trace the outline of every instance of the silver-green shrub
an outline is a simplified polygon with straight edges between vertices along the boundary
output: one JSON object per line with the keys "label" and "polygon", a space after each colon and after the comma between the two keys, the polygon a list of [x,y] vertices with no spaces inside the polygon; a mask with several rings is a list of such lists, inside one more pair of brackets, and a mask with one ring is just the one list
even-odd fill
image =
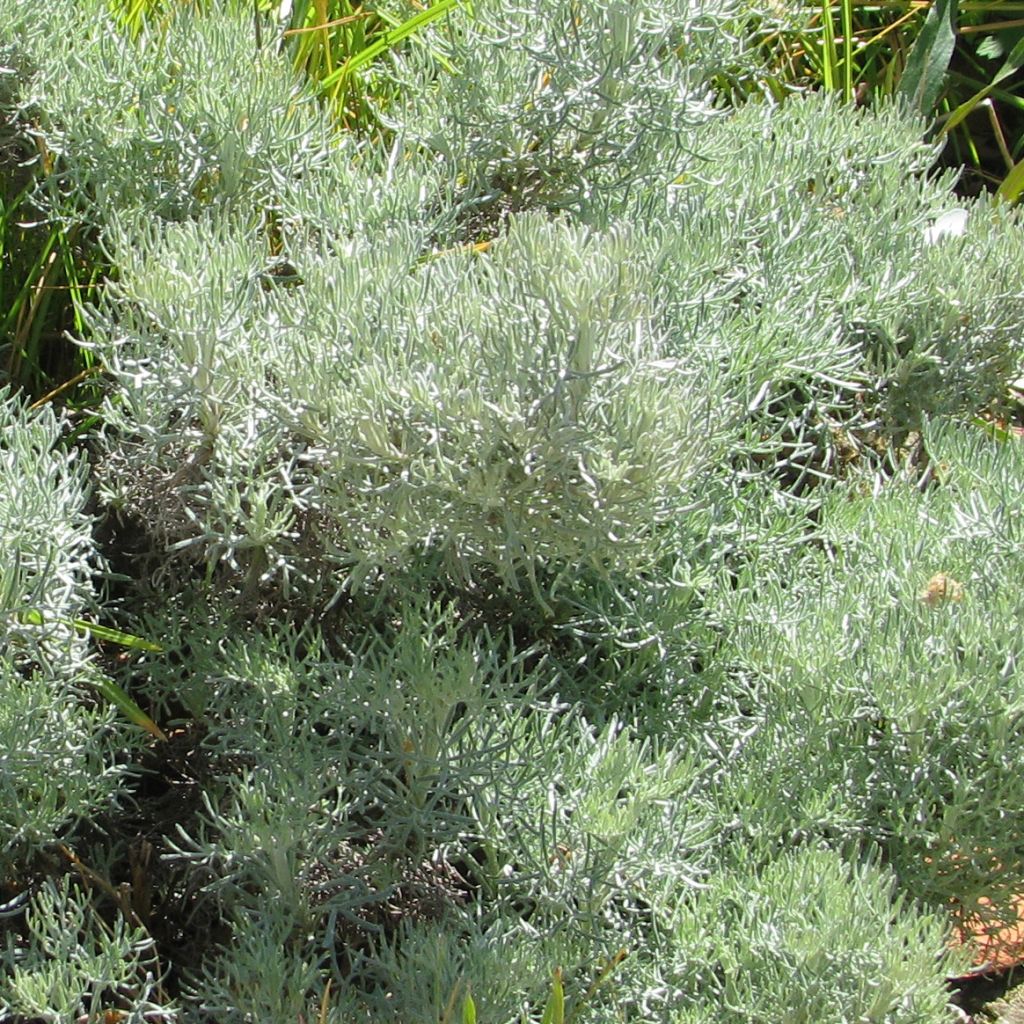
{"label": "silver-green shrub", "polygon": [[[208,799],[200,824],[180,831],[173,857],[206,876],[205,899],[216,901],[238,935],[237,942],[209,959],[194,987],[206,1004],[235,1020],[240,997],[273,1017],[295,1007],[316,987],[310,963],[340,983],[348,971],[361,979],[365,1013],[377,1020],[425,1021],[441,1017],[455,982],[467,979],[496,1019],[513,1020],[529,1000],[544,999],[546,965],[559,962],[577,987],[600,960],[627,945],[646,965],[615,1003],[630,1006],[652,981],[647,928],[669,917],[669,900],[701,886],[716,826],[703,790],[703,753],[688,742],[662,745],[634,738],[617,722],[598,732],[536,696],[547,672],[527,667],[529,651],[512,658],[500,638],[463,635],[452,607],[405,607],[396,638],[369,642],[351,657],[334,661],[316,637],[244,638],[194,662],[211,686],[206,716],[217,725],[205,741],[211,751],[246,758],[249,766]],[[497,960],[530,964],[530,978],[493,977]],[[273,947],[280,954],[272,971],[258,969]]]}
{"label": "silver-green shrub", "polygon": [[402,571],[424,552],[443,559],[449,578],[471,581],[484,571],[547,602],[557,585],[537,578],[575,565],[626,572],[656,562],[663,548],[660,525],[690,506],[688,487],[729,445],[756,465],[777,461],[795,474],[835,475],[890,436],[901,444],[925,414],[980,410],[994,403],[1019,351],[1021,299],[1007,270],[1022,257],[1020,228],[997,210],[977,203],[967,236],[928,244],[926,226],[950,203],[949,183],[921,178],[931,152],[916,140],[921,128],[890,111],[839,118],[833,105],[808,98],[773,114],[746,110],[701,136],[708,153],[675,176],[660,207],[648,205],[600,230],[518,214],[485,257],[431,251],[437,222],[413,211],[413,177],[384,167],[364,179],[371,190],[401,183],[396,204],[370,203],[363,228],[350,210],[332,232],[329,203],[291,200],[282,226],[288,273],[259,224],[214,213],[181,225],[141,227],[131,219],[108,236],[122,276],[93,323],[91,340],[123,383],[107,419],[117,431],[108,477],[111,499],[150,522],[154,538],[205,563],[228,567],[251,595],[268,584],[328,601],[344,588]]}
{"label": "silver-green shrub", "polygon": [[803,849],[784,852],[765,864],[754,858],[715,878],[700,901],[680,901],[674,919],[677,980],[690,991],[681,999],[680,1012],[661,1017],[682,1023],[710,1019],[738,1024],[755,1019],[801,1024],[842,1024],[852,1021],[916,1024],[942,1019],[948,998],[940,978],[929,978],[944,945],[944,922],[936,915],[924,915],[894,891],[894,874],[872,862],[852,863],[831,849]]}
{"label": "silver-green shrub", "polygon": [[699,151],[683,165],[669,187],[664,216],[678,235],[663,282],[670,335],[678,352],[689,353],[695,344],[725,367],[728,384],[739,387],[752,415],[751,448],[761,462],[779,452],[802,465],[817,450],[816,469],[830,477],[842,471],[842,439],[864,454],[873,433],[900,438],[920,427],[923,416],[975,412],[1001,400],[1011,370],[1021,359],[1022,292],[1015,269],[1024,257],[1020,220],[1007,210],[981,201],[966,205],[969,226],[964,235],[929,242],[928,229],[943,213],[962,204],[950,193],[951,177],[926,174],[936,150],[921,141],[923,126],[890,107],[867,111],[846,110],[828,98],[810,95],[775,109],[751,104],[701,134]]}
{"label": "silver-green shrub", "polygon": [[[551,966],[561,966],[571,999],[581,1000],[598,972],[623,951],[607,985],[587,997],[588,1015],[610,1021],[626,1016],[687,1020],[725,1011],[738,1021],[776,1005],[794,1020],[924,1021],[941,1012],[946,998],[943,979],[944,907],[925,915],[893,890],[899,873],[857,861],[853,843],[830,850],[788,831],[781,846],[744,831],[707,742],[707,722],[680,717],[675,740],[650,743],[614,723],[597,734],[575,716],[535,701],[529,718],[510,694],[535,692],[545,670],[526,676],[500,668],[495,649],[459,640],[452,609],[406,609],[399,639],[337,662],[314,640],[245,638],[194,663],[211,687],[206,716],[221,724],[207,741],[221,753],[250,756],[250,766],[209,801],[202,825],[180,835],[175,856],[205,873],[207,896],[227,912],[238,939],[206,960],[189,996],[231,1020],[244,1021],[329,1001],[333,1019],[427,1021],[442,1017],[454,993],[470,991],[492,1020],[513,1021],[545,1002]],[[731,758],[749,782],[749,820],[796,811],[745,763],[740,729]],[[324,998],[324,979],[339,971],[360,984]],[[376,907],[405,907],[401,923],[388,929]],[[801,725],[775,734],[779,746],[799,739]],[[439,713],[455,724],[438,729]]]}
{"label": "silver-green shrub", "polygon": [[[0,575],[0,640],[14,665],[44,662],[66,672],[82,664],[83,646],[59,620],[75,616],[94,606],[93,577],[98,565],[86,511],[88,465],[78,452],[63,449],[60,442],[61,426],[49,409],[31,413],[17,397],[0,392]],[[43,617],[43,627],[26,621],[26,614],[34,610]]]}
{"label": "silver-green shrub", "polygon": [[101,920],[87,894],[67,877],[59,881],[46,880],[34,895],[25,917],[30,940],[23,950],[6,949],[4,978],[0,982],[0,1010],[6,1019],[35,1019],[51,1024],[63,1024],[86,1017],[100,1019],[105,1009],[134,1024],[157,1018],[169,1022],[179,1020],[174,1004],[158,988],[161,968],[151,939],[142,927],[130,925],[120,916],[111,925]]}
{"label": "silver-green shrub", "polygon": [[659,0],[641,5],[618,0],[589,5],[585,13],[568,0],[543,0],[538,4],[498,4],[485,0],[453,29],[449,56],[459,73],[445,76],[422,47],[396,60],[395,76],[404,102],[387,111],[387,120],[398,133],[437,154],[464,188],[465,213],[539,206],[551,209],[606,209],[634,190],[655,190],[715,111],[709,80],[740,48],[729,35],[731,4],[708,5],[690,0]]}
{"label": "silver-green shrub", "polygon": [[[0,841],[0,870],[7,872],[49,846],[75,826],[108,808],[124,787],[126,768],[114,763],[113,709],[87,706],[88,696],[56,674],[42,671],[22,676],[5,662],[0,664]],[[81,681],[91,678],[82,671]]]}
{"label": "silver-green shrub", "polygon": [[[28,126],[40,149],[44,192],[54,215],[82,218],[92,227],[128,209],[142,209],[148,217],[183,218],[226,202],[257,210],[271,207],[280,184],[297,175],[310,174],[326,153],[328,129],[312,98],[299,85],[285,59],[266,50],[256,55],[252,22],[215,8],[200,17],[184,11],[166,26],[152,24],[138,41],[127,39],[105,4],[62,2],[49,10],[47,19],[14,19],[23,28],[12,47],[20,80],[13,103],[13,114]],[[52,27],[60,24],[62,43],[55,45]]]}
{"label": "silver-green shrub", "polygon": [[[930,228],[956,204],[948,177],[932,177],[923,125],[890,106],[859,112],[813,96],[778,107],[716,108],[709,82],[741,52],[725,13],[667,0],[499,7],[487,0],[444,26],[454,78],[415,49],[395,56],[388,74],[400,91],[386,143],[334,142],[281,59],[255,55],[246,12],[182,13],[130,44],[93,5],[57,5],[77,45],[58,47],[42,21],[11,16],[7,106],[54,160],[47,196],[94,227],[116,269],[80,338],[108,369],[102,427],[89,442],[99,510],[145,548],[124,587],[167,652],[120,668],[193,744],[175,779],[149,777],[171,752],[140,753],[76,688],[98,672],[67,620],[89,609],[97,558],[85,516],[85,462],[63,456],[56,421],[6,404],[0,473],[5,661],[0,669],[4,880],[103,807],[110,830],[82,840],[82,856],[139,902],[150,883],[199,949],[168,964],[174,999],[146,976],[160,972],[137,922],[54,878],[15,896],[3,958],[8,1012],[63,1019],[100,1010],[111,991],[131,1015],[202,1020],[450,1020],[470,991],[486,1021],[538,1019],[559,967],[582,1020],[926,1021],[942,1013],[949,906],[1005,906],[1024,868],[1013,822],[1020,813],[1019,451],[967,428],[937,429],[934,417],[973,417],[997,403],[1021,353],[1021,221],[994,203],[965,203],[965,232],[939,238]],[[189,793],[166,818],[147,817],[146,787],[113,767],[112,746],[150,783]],[[155,854],[146,879],[126,882],[120,849],[144,830]]]}
{"label": "silver-green shrub", "polygon": [[722,619],[735,624],[723,654],[730,667],[732,699],[746,707],[742,752],[721,787],[720,798],[749,843],[774,848],[796,843],[857,841],[881,849],[903,887],[938,910],[955,904],[977,911],[985,900],[1004,910],[1024,867],[1017,830],[1007,809],[1024,806],[1024,793],[1018,769],[1024,750],[1021,732],[1021,637],[1016,625],[1016,582],[1022,570],[1020,553],[1022,460],[1019,445],[994,443],[978,431],[949,428],[927,431],[938,483],[926,490],[894,484],[878,495],[864,477],[833,493],[822,510],[820,531],[802,557],[772,555],[752,560],[731,590],[723,592]]}
{"label": "silver-green shrub", "polygon": [[145,518],[157,540],[213,566],[222,561],[254,588],[266,584],[325,596],[404,569],[425,553],[441,558],[450,578],[471,583],[483,572],[546,600],[557,583],[542,583],[539,574],[637,570],[660,557],[660,526],[685,507],[701,474],[721,455],[733,412],[726,395],[711,401],[708,369],[697,362],[662,362],[666,341],[653,304],[661,239],[624,224],[602,233],[533,215],[520,215],[484,261],[460,252],[424,260],[425,227],[400,223],[369,241],[353,238],[289,251],[303,282],[293,287],[265,281],[266,245],[256,229],[217,217],[122,235],[114,250],[123,272],[94,324],[93,341],[122,384],[107,409],[110,464],[104,476],[109,500]]}
{"label": "silver-green shrub", "polygon": [[0,873],[36,853],[67,830],[107,806],[123,786],[125,768],[113,764],[112,708],[96,707],[88,688],[102,677],[90,657],[86,641],[75,633],[70,620],[95,610],[94,575],[100,567],[85,509],[87,465],[79,452],[65,450],[61,441],[61,425],[49,409],[30,412],[19,399],[6,395],[0,401],[0,715]]}

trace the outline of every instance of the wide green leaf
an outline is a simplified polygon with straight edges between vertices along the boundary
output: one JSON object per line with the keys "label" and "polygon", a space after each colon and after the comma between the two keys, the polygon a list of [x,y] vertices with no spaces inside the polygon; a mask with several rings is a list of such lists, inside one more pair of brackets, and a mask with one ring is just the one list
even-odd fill
{"label": "wide green leaf", "polygon": [[933,111],[942,88],[945,75],[956,44],[956,5],[954,0],[937,0],[930,10],[917,40],[910,54],[897,92],[918,112],[928,115]]}

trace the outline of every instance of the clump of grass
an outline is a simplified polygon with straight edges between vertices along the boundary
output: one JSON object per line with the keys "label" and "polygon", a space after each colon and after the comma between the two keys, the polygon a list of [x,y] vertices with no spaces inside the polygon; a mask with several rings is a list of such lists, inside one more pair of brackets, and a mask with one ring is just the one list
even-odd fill
{"label": "clump of grass", "polygon": [[33,201],[39,178],[8,152],[8,163],[0,166],[0,268],[0,380],[37,399],[45,395],[56,385],[85,370],[87,377],[96,365],[95,357],[67,341],[69,332],[79,336],[84,329],[84,311],[88,303],[97,300],[105,265],[80,225],[68,225],[48,219]]}
{"label": "clump of grass", "polygon": [[373,63],[394,48],[407,44],[427,46],[447,71],[454,70],[444,55],[444,48],[436,33],[426,42],[421,38],[426,28],[439,19],[467,14],[472,7],[461,0],[436,0],[428,6],[410,5],[411,13],[397,5],[382,4],[370,9],[349,0],[301,0],[293,4],[281,37],[294,67],[307,77],[327,103],[341,128],[360,134],[379,128],[379,113],[395,100],[397,93],[392,83],[373,74]]}

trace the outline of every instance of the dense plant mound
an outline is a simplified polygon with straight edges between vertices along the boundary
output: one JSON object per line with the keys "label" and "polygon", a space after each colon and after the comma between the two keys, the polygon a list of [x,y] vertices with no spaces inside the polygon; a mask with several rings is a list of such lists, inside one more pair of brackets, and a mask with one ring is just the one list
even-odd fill
{"label": "dense plant mound", "polygon": [[[36,205],[96,241],[114,270],[81,316],[76,342],[103,366],[102,389],[85,424],[5,398],[0,473],[2,643],[13,653],[0,670],[0,872],[6,940],[0,1004],[14,1020],[67,1020],[108,1010],[146,1021],[414,1021],[556,1019],[562,994],[577,1019],[939,1021],[955,910],[1000,914],[1024,872],[1013,816],[1024,809],[1017,604],[1024,453],[996,424],[1021,358],[1023,232],[1017,214],[994,202],[959,203],[918,118],[896,104],[862,111],[819,96],[726,112],[712,88],[736,62],[751,62],[739,14],[682,2],[498,5],[483,0],[388,59],[375,137],[337,136],[282,54],[253,45],[251,11],[179,12],[129,38],[98,4],[59,3],[77,46],[56,46],[53,30],[0,2],[9,123],[41,153]],[[81,622],[97,617],[163,649],[101,645]],[[956,211],[962,234],[935,230]]]}

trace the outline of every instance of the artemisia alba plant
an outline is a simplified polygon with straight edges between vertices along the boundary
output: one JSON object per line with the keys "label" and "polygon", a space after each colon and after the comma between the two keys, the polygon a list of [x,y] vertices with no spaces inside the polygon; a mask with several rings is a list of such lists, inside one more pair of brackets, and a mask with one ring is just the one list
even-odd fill
{"label": "artemisia alba plant", "polygon": [[[405,0],[369,6],[349,0],[253,0],[250,7],[238,0],[236,7],[251,19],[254,55],[266,48],[286,50],[294,68],[306,78],[312,89],[324,98],[338,125],[344,129],[364,133],[377,126],[377,108],[389,100],[389,88],[374,79],[372,63],[391,49],[409,43],[420,45],[418,38],[430,24],[459,10],[470,13],[473,5],[467,0],[437,0],[427,5]],[[146,27],[157,32],[174,16],[202,17],[211,5],[205,0],[108,0],[112,12],[127,32],[137,39]],[[436,37],[427,46],[438,46]],[[443,51],[436,54],[444,61]]]}

